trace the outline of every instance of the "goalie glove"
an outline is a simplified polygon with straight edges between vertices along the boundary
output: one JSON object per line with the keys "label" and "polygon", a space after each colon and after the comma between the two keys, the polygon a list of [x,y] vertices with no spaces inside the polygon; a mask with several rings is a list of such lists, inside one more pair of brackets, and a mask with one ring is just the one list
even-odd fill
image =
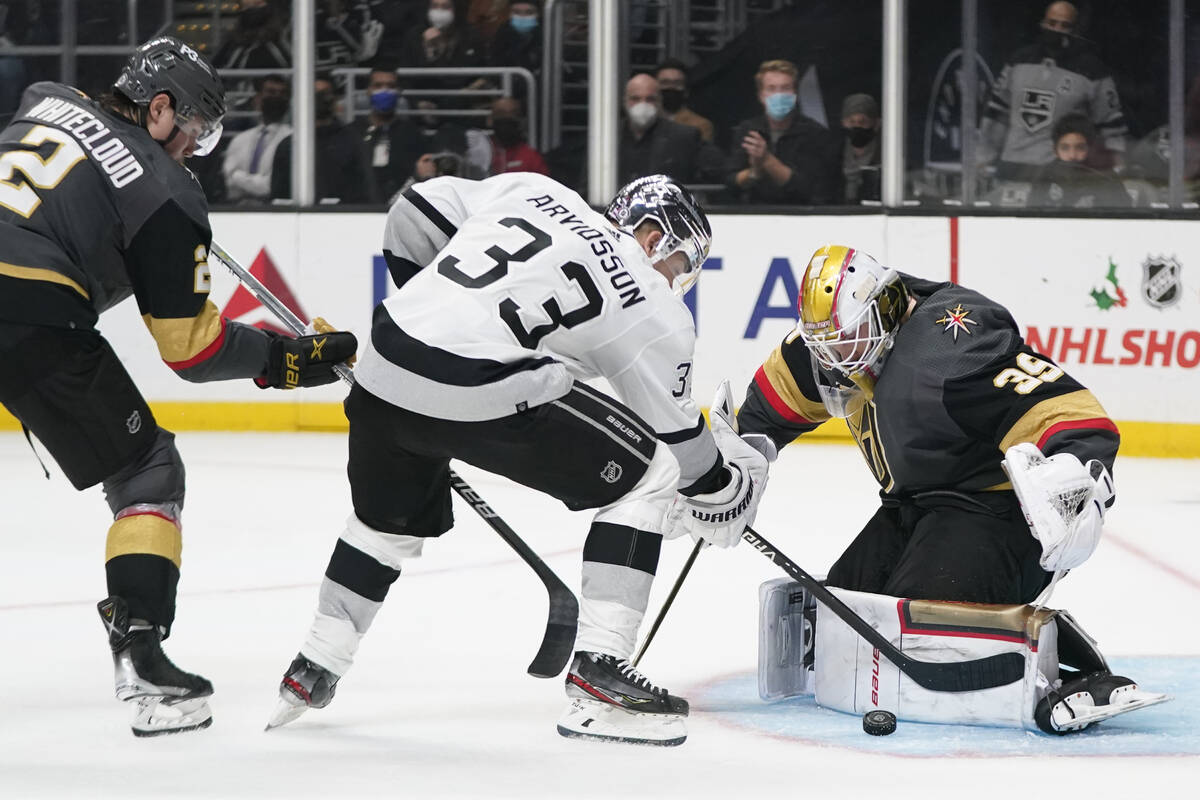
{"label": "goalie glove", "polygon": [[732,547],[739,541],[742,533],[753,522],[759,501],[766,484],[769,464],[776,457],[776,448],[768,437],[756,435],[752,441],[739,436],[736,430],[728,381],[719,387],[710,410],[711,430],[731,478],[723,487],[712,492],[693,496],[677,495],[667,514],[664,534],[667,539],[687,534],[720,547]]}
{"label": "goalie glove", "polygon": [[1010,478],[1033,536],[1040,541],[1042,548],[1040,563],[1043,569],[1054,572],[1072,569],[1084,563],[1094,551],[1100,540],[1105,510],[1113,504],[1115,496],[1111,476],[1101,462],[1093,459],[1084,464],[1073,454],[1061,453],[1047,457],[1032,443],[1022,443],[1012,447],[1005,453],[1003,465]]}

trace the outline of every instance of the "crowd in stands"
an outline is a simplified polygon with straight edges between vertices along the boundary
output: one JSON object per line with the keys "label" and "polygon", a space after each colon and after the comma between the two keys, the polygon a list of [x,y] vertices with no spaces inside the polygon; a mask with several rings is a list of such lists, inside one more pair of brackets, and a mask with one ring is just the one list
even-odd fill
{"label": "crowd in stands", "polygon": [[[397,69],[520,67],[542,80],[543,4],[538,0],[317,0],[315,86],[317,195],[323,203],[386,204],[413,182],[447,174],[477,179],[509,171],[540,171],[586,191],[586,142],[577,141],[549,154],[531,145],[529,92],[524,81],[474,74],[397,75]],[[675,58],[627,77],[620,109],[617,183],[659,171],[697,188],[708,202],[789,206],[854,205],[880,202],[882,121],[877,82],[829,99],[829,118],[805,99],[805,68],[783,58],[767,58],[742,79],[743,109],[758,111],[736,123],[710,102],[694,109],[689,65]],[[1094,44],[1080,34],[1078,8],[1065,0],[1048,3],[1031,41],[1013,51],[980,101],[984,117],[976,132],[980,201],[1001,207],[1120,208],[1162,201],[1168,179],[1169,131],[1165,124],[1141,138],[1131,138],[1115,80]],[[216,156],[191,162],[212,203],[249,206],[291,201],[291,4],[290,0],[242,0],[208,56],[226,76],[232,106]],[[53,40],[54,19],[41,12],[48,4],[0,0],[0,45]],[[1185,179],[1189,201],[1200,192],[1200,77],[1188,90],[1185,112]],[[16,107],[22,86],[40,77],[0,51],[0,112]],[[124,13],[124,0],[90,2],[88,40],[119,41],[119,34],[99,29]]]}

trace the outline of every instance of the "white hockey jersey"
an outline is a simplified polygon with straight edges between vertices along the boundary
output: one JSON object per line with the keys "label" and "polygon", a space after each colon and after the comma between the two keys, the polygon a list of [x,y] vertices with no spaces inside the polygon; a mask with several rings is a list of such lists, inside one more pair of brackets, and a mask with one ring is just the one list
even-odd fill
{"label": "white hockey jersey", "polygon": [[510,173],[479,182],[447,177],[420,183],[404,193],[389,211],[383,248],[394,278],[402,288],[376,309],[371,338],[355,371],[363,388],[404,409],[440,419],[475,422],[510,416],[566,395],[577,378],[606,378],[620,401],[637,413],[672,451],[680,464],[684,489],[709,472],[721,457],[689,390],[696,331],[691,315],[633,237],[616,229],[575,192],[546,177],[531,173]]}

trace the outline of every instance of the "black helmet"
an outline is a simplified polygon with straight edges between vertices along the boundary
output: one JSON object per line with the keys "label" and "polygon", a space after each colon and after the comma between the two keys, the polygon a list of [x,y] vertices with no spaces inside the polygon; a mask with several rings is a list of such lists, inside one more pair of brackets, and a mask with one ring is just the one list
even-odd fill
{"label": "black helmet", "polygon": [[644,220],[654,220],[663,231],[663,236],[653,255],[654,261],[662,261],[675,252],[684,252],[688,262],[688,270],[677,279],[674,285],[677,292],[683,295],[698,277],[701,266],[707,257],[711,243],[711,228],[704,212],[691,192],[666,175],[658,174],[636,179],[619,190],[605,211],[605,216],[618,227],[632,233]]}
{"label": "black helmet", "polygon": [[223,87],[217,72],[207,60],[193,49],[173,37],[160,37],[143,44],[131,56],[114,86],[115,90],[140,107],[146,107],[157,94],[166,93],[172,98],[177,127],[197,139],[196,155],[204,155],[210,152],[220,140],[221,122],[226,110]]}

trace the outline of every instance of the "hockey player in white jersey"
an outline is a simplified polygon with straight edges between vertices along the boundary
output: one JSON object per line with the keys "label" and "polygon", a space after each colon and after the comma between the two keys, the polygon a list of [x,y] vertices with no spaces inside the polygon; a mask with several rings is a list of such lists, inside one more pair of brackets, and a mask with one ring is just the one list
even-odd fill
{"label": "hockey player in white jersey", "polygon": [[[349,468],[354,509],[329,561],[311,631],[283,678],[273,728],[327,703],[405,560],[419,556],[425,541],[452,527],[448,461],[454,457],[554,496],[573,510],[597,508],[583,550],[582,596],[576,651],[566,679],[568,706],[557,726],[563,736],[663,745],[683,743],[688,703],[649,682],[629,664],[656,568],[666,516],[717,545],[732,546],[753,517],[767,469],[766,459],[726,427],[710,432],[689,393],[696,331],[681,296],[697,277],[712,238],[706,217],[688,191],[663,175],[639,179],[622,189],[602,217],[573,191],[541,175],[516,172],[477,182],[444,177],[407,190],[389,212],[384,247],[390,270],[401,290],[375,309],[372,333],[345,406],[350,425]],[[579,381],[604,377],[615,392],[610,396]]]}

